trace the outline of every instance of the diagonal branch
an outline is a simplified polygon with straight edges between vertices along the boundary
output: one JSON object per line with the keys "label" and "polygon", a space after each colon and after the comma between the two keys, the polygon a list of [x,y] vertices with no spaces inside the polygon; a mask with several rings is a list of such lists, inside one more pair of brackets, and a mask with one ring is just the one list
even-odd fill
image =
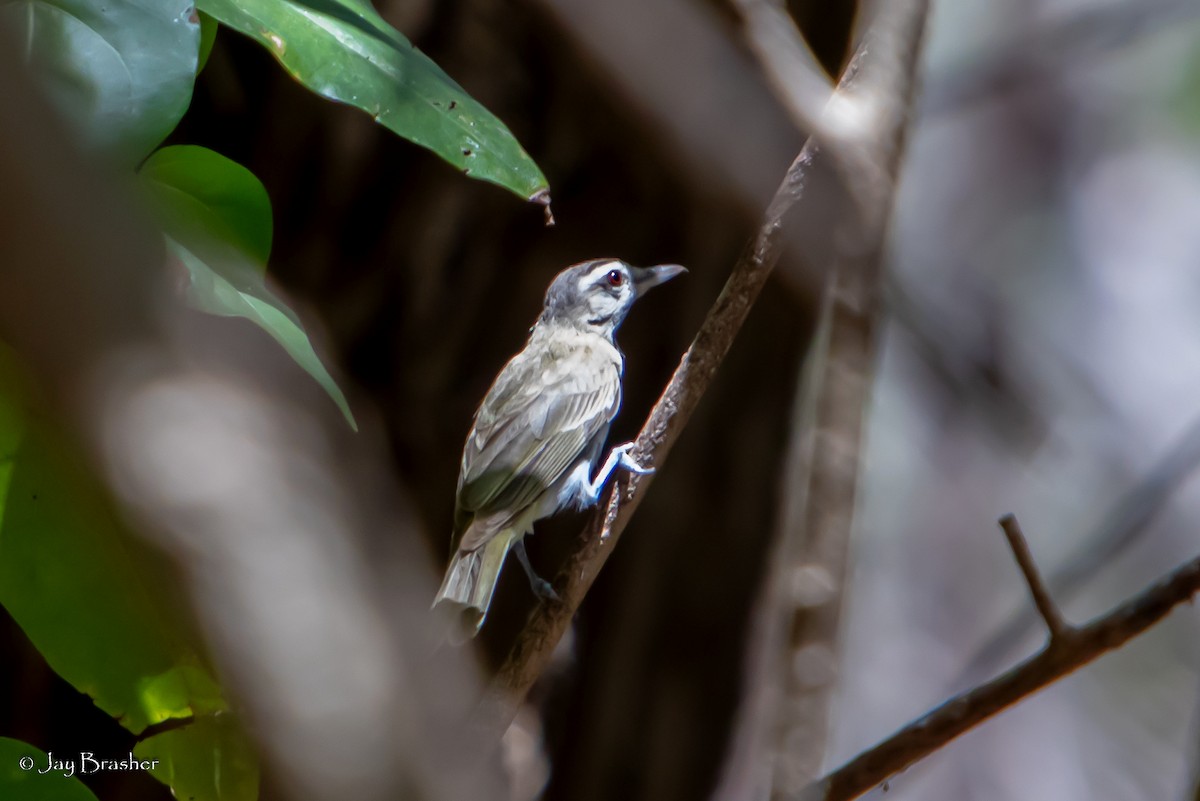
{"label": "diagonal branch", "polygon": [[794,124],[804,133],[817,136],[828,144],[822,118],[823,112],[834,91],[834,87],[808,46],[792,18],[779,0],[733,0],[743,19],[747,41],[757,57],[776,95],[788,112]]}
{"label": "diagonal branch", "polygon": [[801,801],[846,801],[858,797],[1013,704],[1122,645],[1162,620],[1176,607],[1200,592],[1200,557],[1196,557],[1091,623],[1052,639],[1040,652],[998,677],[950,699],[807,788]]}
{"label": "diagonal branch", "polygon": [[[1074,596],[1097,574],[1141,539],[1181,487],[1200,470],[1200,420],[1195,420],[1172,448],[1130,489],[1119,496],[1099,517],[1100,522],[1063,561],[1063,566],[1049,574],[1045,582],[1061,602]],[[996,630],[975,650],[962,674],[967,677],[976,677],[1002,663],[1004,658],[1036,624],[1035,615],[1022,609]]]}

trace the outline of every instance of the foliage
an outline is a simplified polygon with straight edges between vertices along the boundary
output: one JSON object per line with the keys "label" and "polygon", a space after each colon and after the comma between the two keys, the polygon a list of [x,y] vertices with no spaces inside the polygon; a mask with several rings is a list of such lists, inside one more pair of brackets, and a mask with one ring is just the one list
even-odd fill
{"label": "foliage", "polygon": [[548,188],[544,176],[501,121],[489,114],[456,83],[377,14],[366,0],[200,0],[200,9],[265,46],[292,76],[316,93],[359,108],[396,133],[431,150],[469,176],[499,184],[528,199]]}
{"label": "foliage", "polygon": [[[206,62],[219,21],[265,44],[291,75],[318,94],[356,106],[402,137],[428,148],[465,173],[529,198],[546,190],[546,180],[506,127],[361,0],[203,0],[198,11],[189,0],[0,0],[0,23],[14,30],[33,73],[83,149],[122,169],[138,168],[137,183],[163,230],[169,255],[187,271],[186,303],[211,315],[244,317],[264,330],[328,392],[351,426],[356,425],[345,396],[317,355],[300,318],[268,287],[267,266],[272,236],[271,206],[265,188],[249,171],[213,151],[193,146],[167,147],[152,153],[188,110],[195,78]],[[180,798],[241,800],[257,797],[258,769],[254,749],[226,700],[181,606],[171,567],[132,535],[76,447],[41,410],[21,375],[19,356],[0,345],[0,601],[53,669],[135,735],[169,719],[185,724],[147,737],[135,747],[139,758],[160,760],[153,773]],[[95,799],[78,780],[14,769],[21,756],[31,756],[44,766],[46,755],[30,744],[0,738],[0,797]]]}
{"label": "foliage", "polygon": [[186,269],[190,279],[186,296],[194,307],[215,315],[244,317],[270,334],[331,396],[352,427],[357,427],[345,396],[321,362],[295,313],[267,287],[265,275],[272,235],[271,208],[266,191],[253,173],[205,147],[176,146],[160,149],[147,160],[138,174],[168,237],[168,249]]}
{"label": "foliage", "polygon": [[49,767],[50,756],[37,748],[18,740],[0,737],[0,797],[18,799],[22,801],[97,801],[95,795],[75,776],[65,776],[58,772],[39,772]]}

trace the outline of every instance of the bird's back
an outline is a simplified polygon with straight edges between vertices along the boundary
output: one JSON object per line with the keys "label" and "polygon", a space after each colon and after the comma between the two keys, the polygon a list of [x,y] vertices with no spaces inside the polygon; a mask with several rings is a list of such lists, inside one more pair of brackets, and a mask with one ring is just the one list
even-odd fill
{"label": "bird's back", "polygon": [[[457,492],[455,538],[457,547],[477,547],[534,503],[583,458],[593,458],[598,434],[602,438],[620,405],[623,356],[609,338],[568,326],[538,325],[534,329],[524,349],[506,364],[483,399],[464,447]],[[484,528],[472,524],[488,522]],[[481,529],[466,534],[468,528]]]}

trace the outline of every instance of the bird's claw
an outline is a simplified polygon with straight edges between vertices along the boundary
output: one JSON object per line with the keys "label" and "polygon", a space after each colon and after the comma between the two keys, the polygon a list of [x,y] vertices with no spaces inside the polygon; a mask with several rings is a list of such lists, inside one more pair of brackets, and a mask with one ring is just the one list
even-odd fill
{"label": "bird's claw", "polygon": [[544,579],[539,578],[535,581],[530,581],[534,593],[540,600],[558,602],[560,598],[553,588],[550,582]]}
{"label": "bird's claw", "polygon": [[651,474],[655,472],[655,467],[645,467],[640,464],[630,455],[629,451],[634,447],[634,443],[627,443],[618,447],[619,457],[619,464],[625,469],[630,472],[641,475]]}

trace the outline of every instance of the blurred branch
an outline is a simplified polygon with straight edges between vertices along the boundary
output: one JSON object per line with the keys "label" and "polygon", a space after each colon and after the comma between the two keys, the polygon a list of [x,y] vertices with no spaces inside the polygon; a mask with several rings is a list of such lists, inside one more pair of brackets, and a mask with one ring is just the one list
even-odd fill
{"label": "blurred branch", "polygon": [[[185,586],[234,707],[256,737],[269,771],[293,800],[492,798],[499,783],[485,773],[440,769],[457,754],[443,718],[463,714],[478,682],[466,663],[427,658],[428,558],[415,534],[383,499],[395,494],[385,454],[366,437],[355,438],[287,355],[256,329],[192,312],[179,302],[179,274],[169,271],[160,233],[146,221],[119,181],[79,156],[61,122],[35,90],[5,27],[0,29],[0,178],[0,329],[38,384],[40,413],[62,424],[81,442],[137,533],[172,557],[186,577]],[[392,530],[388,575],[363,554],[369,531]],[[402,586],[409,597],[385,604],[380,587]]]}
{"label": "blurred branch", "polygon": [[[1061,568],[1051,573],[1046,582],[1055,597],[1062,601],[1070,599],[1095,575],[1139,540],[1176,490],[1200,468],[1200,420],[1196,420],[1169,452],[1132,488],[1118,498],[1111,508],[1105,510],[1097,528],[1083,539]],[[1018,644],[1036,622],[1036,617],[1025,608],[1015,613],[977,648],[963,672],[965,676],[975,676],[990,669]]]}
{"label": "blurred branch", "polygon": [[874,21],[830,104],[869,113],[852,135],[838,139],[841,173],[850,184],[854,207],[836,231],[837,245],[826,279],[820,320],[796,389],[797,399],[781,488],[782,504],[773,548],[756,613],[755,630],[762,638],[748,643],[745,699],[734,746],[716,799],[741,799],[770,789],[772,798],[791,798],[816,777],[826,751],[830,702],[839,672],[837,648],[863,439],[864,411],[870,392],[881,312],[884,246],[915,90],[928,2],[910,0],[886,5]]}
{"label": "blurred branch", "polygon": [[[760,219],[764,204],[774,194],[782,170],[793,158],[804,140],[750,56],[736,43],[709,4],[680,0],[605,0],[538,0],[554,29],[555,38],[568,41],[599,74],[616,99],[631,110],[653,136],[663,157],[693,194],[714,199],[752,223]],[[822,281],[810,265],[828,258],[828,231],[836,225],[836,204],[806,203],[785,229],[780,273],[803,301],[813,304]],[[837,173],[824,157],[815,161],[805,179],[810,196],[823,198],[838,191]],[[703,86],[703,92],[679,90],[691,86]]]}
{"label": "blurred branch", "polygon": [[1009,374],[1002,328],[1004,324],[985,295],[978,304],[987,335],[982,343],[965,340],[930,304],[919,303],[900,277],[893,273],[885,278],[885,293],[889,322],[906,335],[913,351],[933,374],[937,382],[959,407],[971,409],[982,417],[989,432],[1007,444],[1020,448],[1031,448],[1046,436],[1047,422],[1028,395],[1028,390]]}
{"label": "blurred branch", "polygon": [[815,58],[785,6],[778,0],[732,0],[743,18],[746,39],[757,57],[775,93],[791,116],[793,122],[802,133],[816,136],[828,147],[821,118],[822,112],[832,95],[833,85]]}
{"label": "blurred branch", "polygon": [[800,797],[805,801],[847,801],[863,794],[1013,704],[1122,645],[1162,620],[1178,605],[1190,600],[1200,589],[1200,557],[1195,558],[1087,625],[1064,629],[1038,653],[998,677],[950,699],[811,785]]}

